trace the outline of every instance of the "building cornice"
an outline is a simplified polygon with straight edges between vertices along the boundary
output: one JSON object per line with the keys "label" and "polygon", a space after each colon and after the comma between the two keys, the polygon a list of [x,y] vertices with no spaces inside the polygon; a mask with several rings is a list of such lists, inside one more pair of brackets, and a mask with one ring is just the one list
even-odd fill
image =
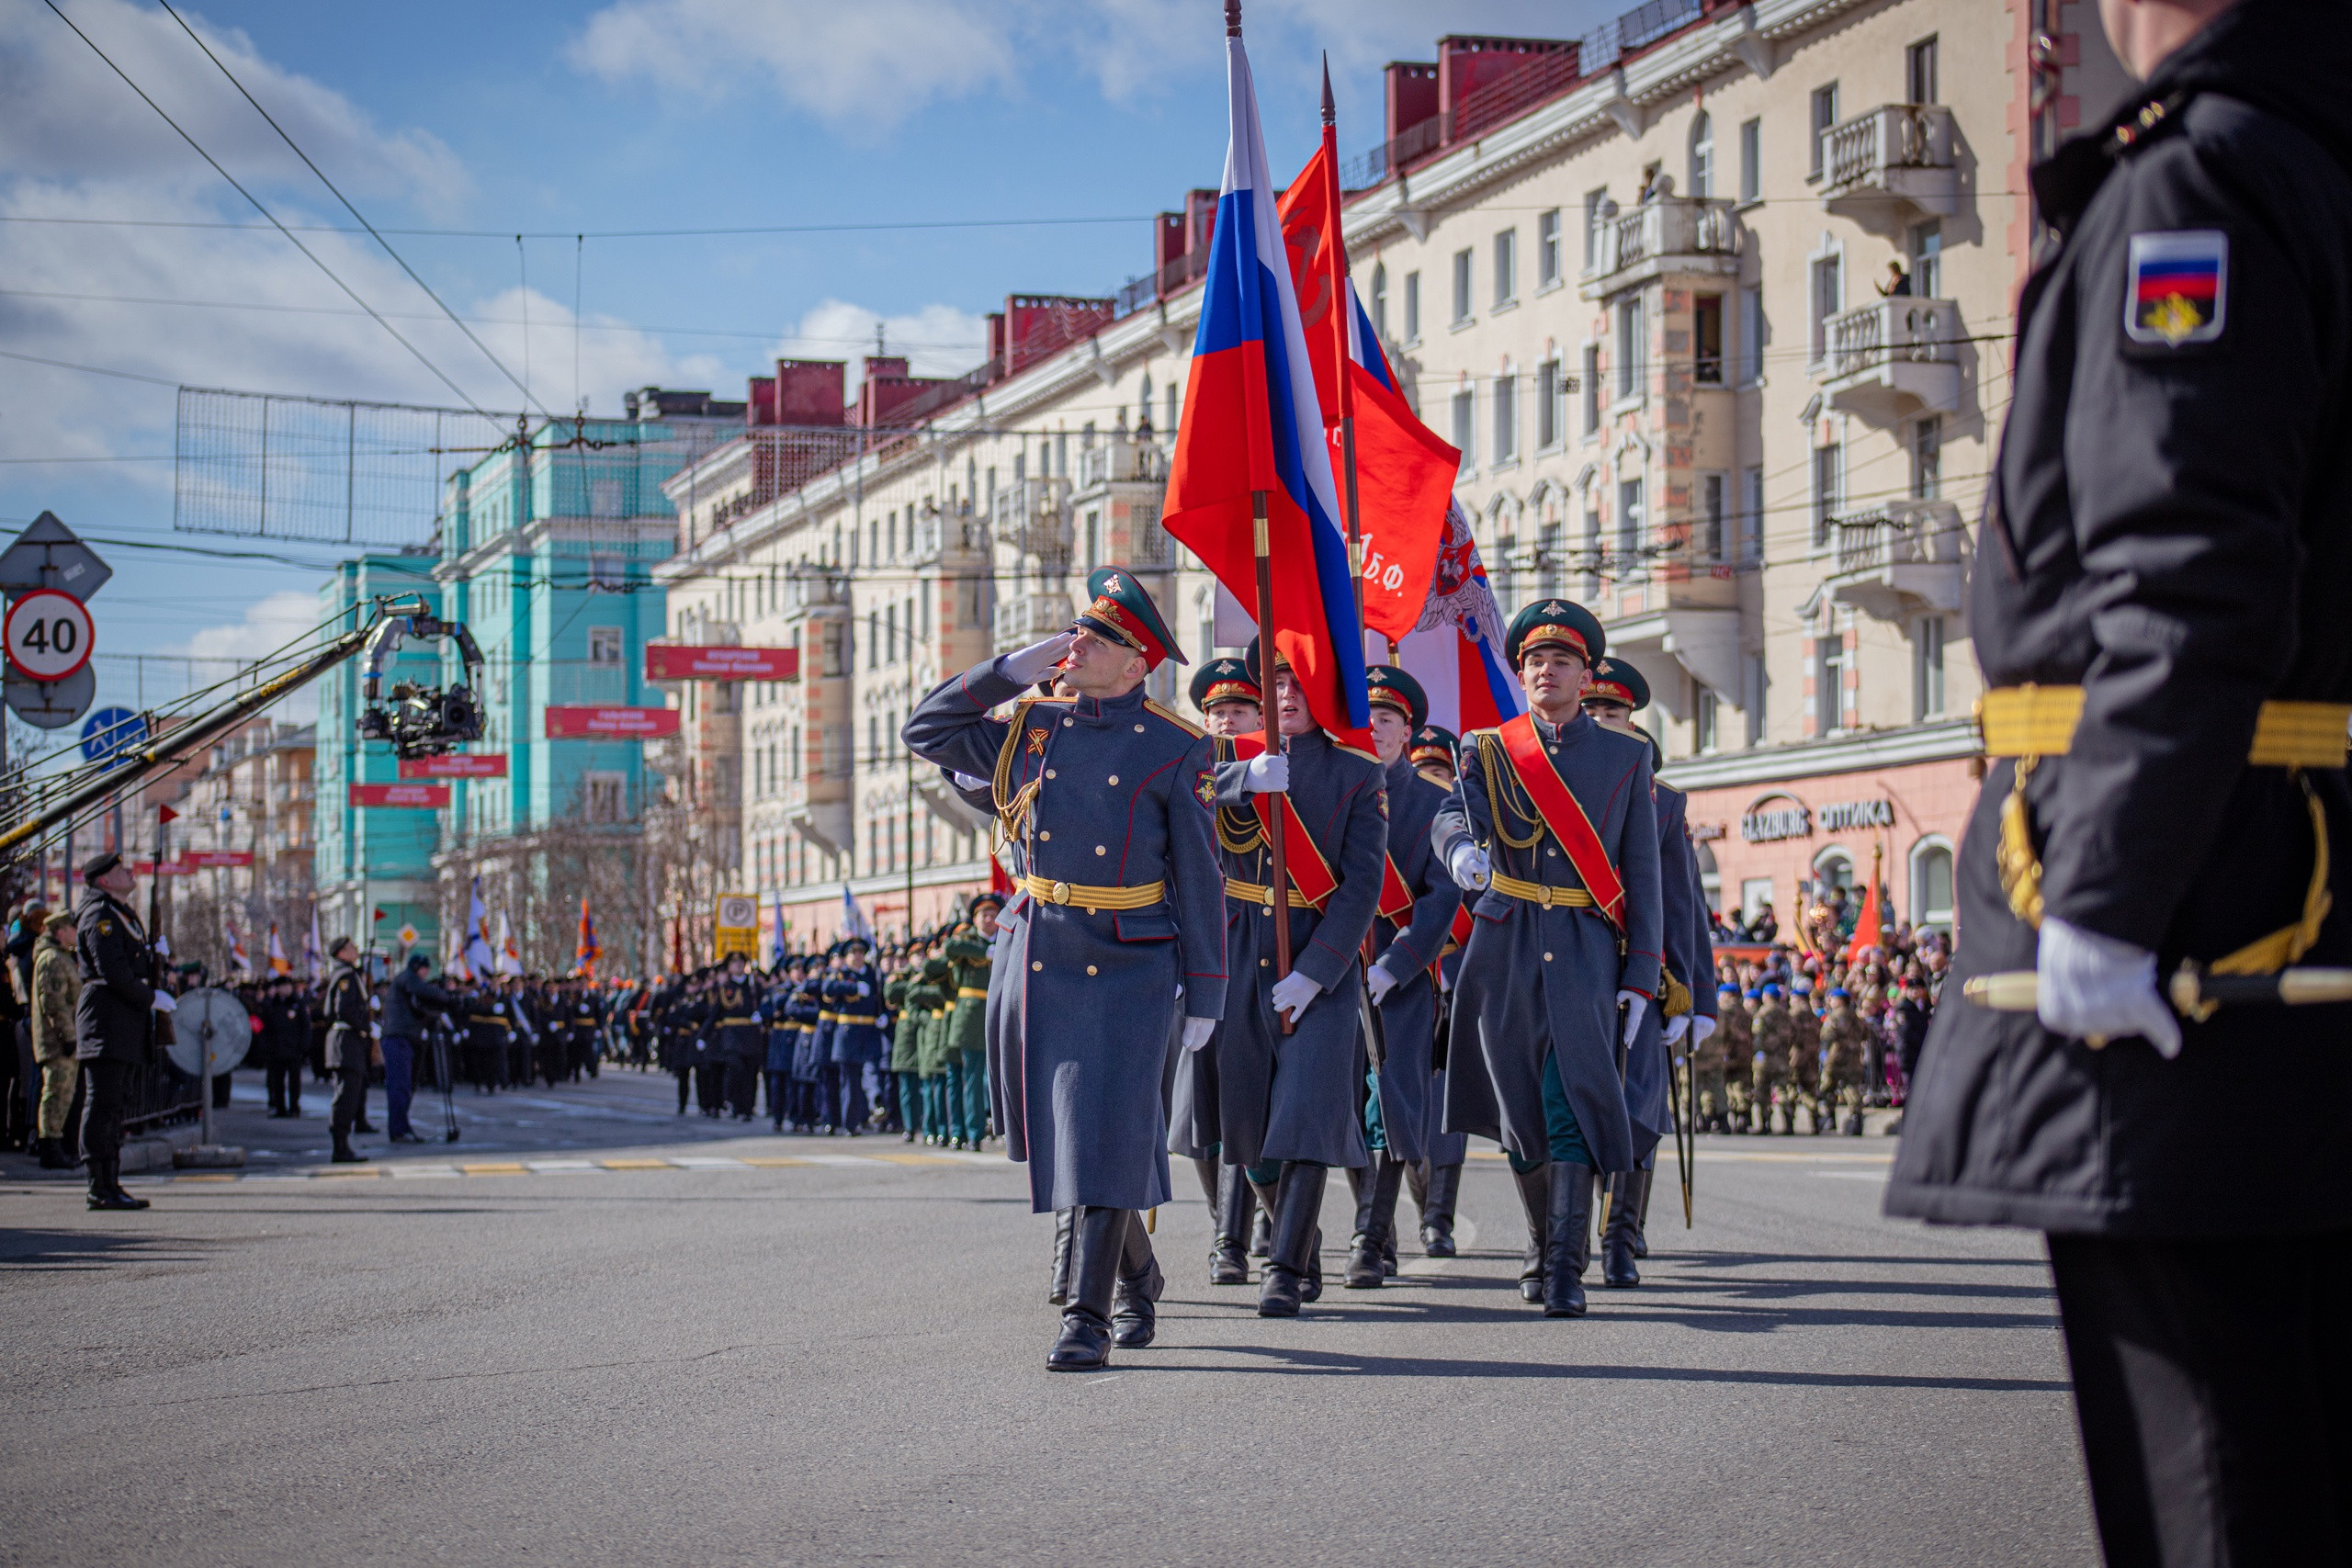
{"label": "building cornice", "polygon": [[1766,784],[1892,766],[1974,758],[1984,753],[1974,720],[1959,719],[1811,741],[1671,761],[1658,773],[1661,780],[1685,791]]}

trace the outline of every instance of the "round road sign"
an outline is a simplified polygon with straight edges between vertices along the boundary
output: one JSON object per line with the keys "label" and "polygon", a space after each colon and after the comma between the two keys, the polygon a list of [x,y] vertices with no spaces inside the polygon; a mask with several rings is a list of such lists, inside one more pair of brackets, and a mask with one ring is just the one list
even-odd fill
{"label": "round road sign", "polygon": [[91,657],[95,631],[89,612],[82,601],[59,589],[35,589],[13,599],[0,627],[8,664],[20,675],[35,681],[51,682],[63,680],[80,671]]}
{"label": "round road sign", "polygon": [[147,726],[144,716],[137,710],[118,706],[111,706],[90,715],[82,729],[82,751],[86,761],[95,762],[107,760],[124,750],[143,743],[147,738]]}

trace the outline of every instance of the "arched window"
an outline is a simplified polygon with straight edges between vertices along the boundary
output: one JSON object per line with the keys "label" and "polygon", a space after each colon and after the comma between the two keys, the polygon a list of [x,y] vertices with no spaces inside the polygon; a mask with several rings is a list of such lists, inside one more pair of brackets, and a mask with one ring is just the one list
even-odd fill
{"label": "arched window", "polygon": [[1954,882],[1953,855],[1950,841],[1939,835],[1922,838],[1912,849],[1910,912],[1915,929],[1935,928],[1948,932],[1952,929],[1954,914]]}
{"label": "arched window", "polygon": [[1711,118],[1703,109],[1694,116],[1690,141],[1687,194],[1695,200],[1711,197],[1713,152]]}
{"label": "arched window", "polygon": [[1813,869],[1816,893],[1824,895],[1831,888],[1852,889],[1855,886],[1854,858],[1841,846],[1832,845],[1824,849],[1814,857]]}

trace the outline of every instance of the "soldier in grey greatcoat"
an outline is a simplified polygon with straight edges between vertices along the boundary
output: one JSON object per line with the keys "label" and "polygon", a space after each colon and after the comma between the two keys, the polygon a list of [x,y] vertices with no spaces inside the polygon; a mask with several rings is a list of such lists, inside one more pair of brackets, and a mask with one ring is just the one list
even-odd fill
{"label": "soldier in grey greatcoat", "polygon": [[1504,649],[1529,696],[1531,713],[1465,738],[1460,786],[1432,824],[1432,843],[1464,889],[1478,893],[1453,1004],[1447,1126],[1498,1138],[1510,1156],[1539,1242],[1532,1263],[1546,1315],[1580,1316],[1594,1174],[1634,1169],[1636,1151],[1623,1089],[1623,1059],[1659,989],[1664,931],[1649,746],[1600,728],[1577,705],[1592,660],[1605,651],[1601,626],[1584,607],[1555,598],[1529,604],[1512,621]]}
{"label": "soldier in grey greatcoat", "polygon": [[[1405,1185],[1421,1216],[1419,1234],[1426,1255],[1436,1258],[1456,1256],[1453,1230],[1461,1174],[1467,1154],[1467,1135],[1444,1128],[1444,1109],[1448,1071],[1446,1056],[1453,981],[1460,964],[1462,941],[1466,938],[1469,916],[1459,908],[1441,944],[1435,981],[1438,997],[1438,1015],[1432,1050],[1432,1082],[1422,1134],[1425,1158],[1406,1169]],[[1425,724],[1416,730],[1407,752],[1418,776],[1449,795],[1456,785],[1458,737],[1442,727]],[[1392,830],[1392,847],[1399,836]]]}
{"label": "soldier in grey greatcoat", "polygon": [[1388,817],[1388,862],[1396,874],[1393,890],[1384,877],[1384,897],[1374,931],[1376,958],[1364,973],[1369,997],[1377,1009],[1385,1056],[1376,1068],[1374,1091],[1381,1146],[1372,1166],[1351,1173],[1358,1201],[1356,1230],[1344,1282],[1349,1289],[1376,1288],[1396,1267],[1395,1216],[1401,1181],[1407,1168],[1429,1160],[1436,1073],[1432,1063],[1439,1000],[1432,973],[1461,903],[1461,892],[1431,849],[1429,828],[1450,793],[1419,775],[1407,751],[1427,715],[1427,697],[1413,676],[1393,666],[1373,666],[1367,672],[1373,737],[1385,771]]}
{"label": "soldier in grey greatcoat", "polygon": [[[1375,757],[1338,742],[1317,726],[1287,664],[1276,659],[1272,693],[1285,750],[1238,757],[1217,768],[1218,840],[1226,878],[1228,957],[1238,980],[1220,1032],[1217,1068],[1222,1160],[1244,1171],[1274,1217],[1258,1308],[1261,1315],[1292,1315],[1320,1292],[1318,1213],[1329,1168],[1363,1168],[1369,1157],[1361,1115],[1365,1063],[1360,1020],[1360,949],[1375,913],[1387,843],[1385,778]],[[1270,797],[1269,810],[1295,809],[1284,842],[1290,886],[1279,894],[1271,887],[1271,853],[1254,798]],[[1279,967],[1272,900],[1286,894],[1292,966],[1285,976]],[[1256,751],[1256,741],[1235,741],[1238,754]]]}
{"label": "soldier in grey greatcoat", "polygon": [[[1204,1041],[1225,1005],[1226,968],[1221,887],[1209,815],[1216,786],[1210,743],[1196,728],[1144,696],[1144,675],[1179,649],[1148,595],[1125,569],[1104,568],[1089,580],[1093,600],[1072,630],[977,667],[941,685],[919,704],[903,731],[907,745],[926,761],[990,783],[992,803],[1026,866],[1001,931],[992,971],[1004,976],[991,1023],[997,1106],[1010,1158],[1028,1163],[1035,1212],[1075,1209],[1068,1303],[1048,1368],[1081,1371],[1106,1364],[1111,1347],[1149,1344],[1161,1278],[1138,1211],[1170,1201],[1164,1093],[1170,1038],[1181,1005],[1184,1047]],[[1005,719],[991,715],[1058,663],[1069,696],[1024,698]]]}

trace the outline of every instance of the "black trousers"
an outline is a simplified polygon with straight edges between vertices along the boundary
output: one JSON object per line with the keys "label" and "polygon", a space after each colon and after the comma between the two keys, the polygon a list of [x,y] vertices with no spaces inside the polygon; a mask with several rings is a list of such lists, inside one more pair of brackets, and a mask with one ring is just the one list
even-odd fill
{"label": "black trousers", "polygon": [[750,1118],[755,1114],[761,1067],[760,1061],[739,1055],[730,1055],[726,1065],[726,1082],[728,1108],[740,1117]]}
{"label": "black trousers", "polygon": [[[368,1070],[364,1067],[340,1069],[337,1092],[333,1102],[330,1121],[332,1135],[338,1140],[346,1140],[354,1127],[365,1116]],[[364,1055],[369,1050],[369,1043],[362,1037],[348,1047]]]}
{"label": "black trousers", "polygon": [[301,1062],[298,1059],[272,1062],[266,1070],[266,1086],[272,1111],[299,1111],[301,1091]]}
{"label": "black trousers", "polygon": [[2168,1240],[2051,1235],[2049,1247],[2073,1375],[2095,1515],[2109,1568],[2352,1564],[2352,1333],[2347,1333],[2346,1295],[2352,1289],[2352,1231],[2262,1239],[2256,1277],[2225,1264],[2233,1247],[2226,1238]]}
{"label": "black trousers", "polygon": [[82,1144],[85,1158],[110,1163],[119,1158],[124,1120],[139,1070],[133,1063],[98,1058],[82,1062],[82,1076],[88,1089],[82,1126]]}

